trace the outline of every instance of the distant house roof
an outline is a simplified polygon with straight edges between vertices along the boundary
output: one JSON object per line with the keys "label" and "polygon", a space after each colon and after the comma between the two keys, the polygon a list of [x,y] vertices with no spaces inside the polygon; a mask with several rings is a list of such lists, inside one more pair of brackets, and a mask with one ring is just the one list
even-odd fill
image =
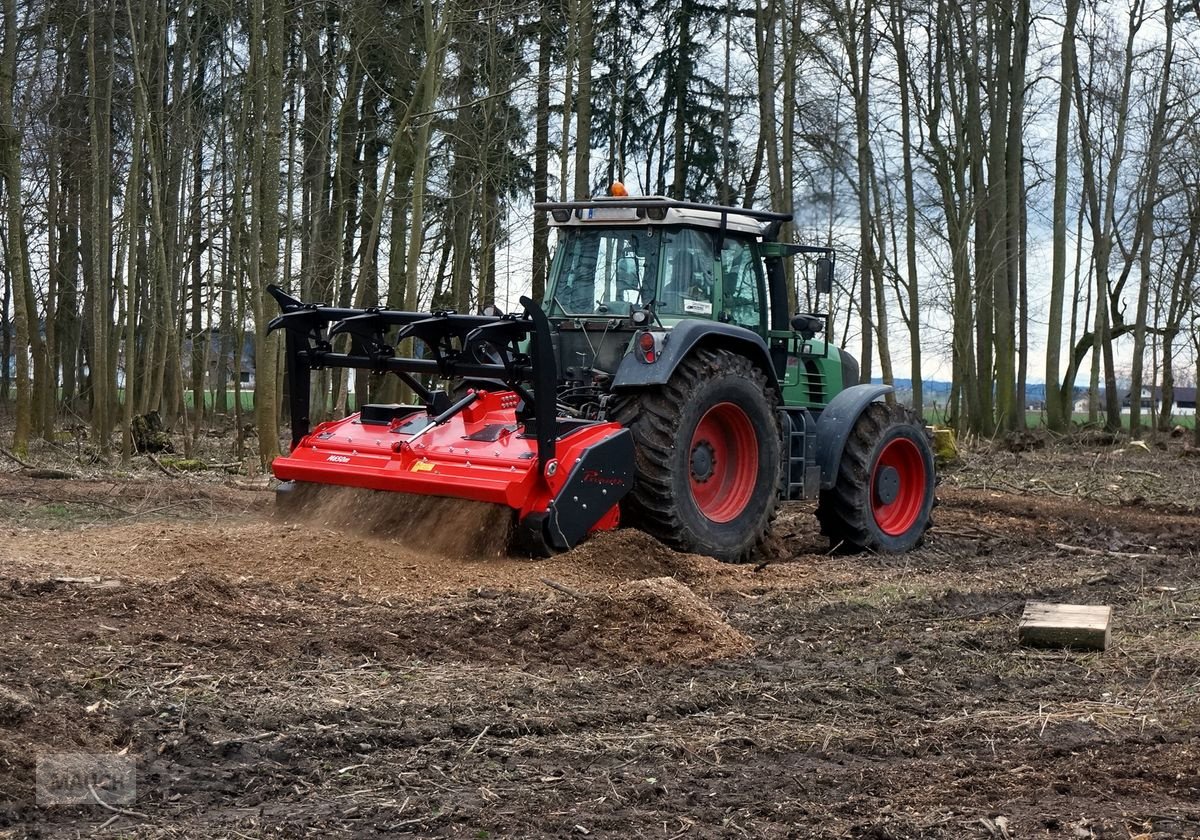
{"label": "distant house roof", "polygon": [[[1174,402],[1176,406],[1181,407],[1194,408],[1196,404],[1197,389],[1193,387],[1174,387]],[[1147,399],[1161,400],[1162,392],[1161,387],[1156,386],[1153,388],[1143,387],[1143,392],[1148,394]],[[1122,395],[1122,406],[1130,406],[1131,391],[1124,391]]]}

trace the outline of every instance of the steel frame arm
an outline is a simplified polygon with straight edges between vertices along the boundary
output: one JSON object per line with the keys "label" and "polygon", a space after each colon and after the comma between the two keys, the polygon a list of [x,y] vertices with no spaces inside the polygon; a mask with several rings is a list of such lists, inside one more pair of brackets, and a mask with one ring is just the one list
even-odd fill
{"label": "steel frame arm", "polygon": [[[500,379],[527,402],[523,417],[528,433],[536,434],[539,464],[544,468],[554,457],[557,408],[556,403],[557,369],[552,347],[549,322],[538,303],[527,297],[520,298],[525,317],[460,315],[453,312],[408,312],[392,310],[344,308],[305,303],[273,285],[267,288],[283,312],[269,323],[267,331],[286,330],[286,356],[293,449],[309,433],[310,417],[309,377],[313,371],[329,367],[363,369],[378,373],[393,373],[414,388],[432,415],[434,393],[419,383],[413,375],[431,375],[441,378]],[[432,358],[397,356],[395,348],[408,337],[420,339],[431,352]],[[351,338],[351,353],[341,353],[333,350],[332,339],[343,333]],[[484,341],[493,351],[489,360],[480,360],[472,349]],[[528,352],[520,350],[520,342],[530,339]],[[523,385],[532,383],[532,395]]]}

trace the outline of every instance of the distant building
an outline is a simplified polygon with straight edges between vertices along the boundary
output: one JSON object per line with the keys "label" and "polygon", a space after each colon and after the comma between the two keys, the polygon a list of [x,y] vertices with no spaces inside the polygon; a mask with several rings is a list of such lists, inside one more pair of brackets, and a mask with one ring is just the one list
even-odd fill
{"label": "distant building", "polygon": [[1093,401],[1098,411],[1103,413],[1105,409],[1105,390],[1100,390],[1097,394],[1093,395],[1086,392],[1074,401],[1073,406],[1073,412],[1079,414],[1086,414],[1090,412]]}
{"label": "distant building", "polygon": [[[200,339],[204,346],[207,363],[204,380],[204,389],[211,390],[218,388],[221,339],[219,327],[214,327],[203,332]],[[240,364],[240,384],[243,389],[253,389],[255,385],[255,338],[252,332],[248,331],[243,335]],[[192,351],[193,342],[191,338],[185,338],[181,350],[181,362],[184,372],[185,382],[190,382]],[[227,387],[232,388],[235,371],[235,360],[231,351],[225,362],[225,369],[227,373]]]}
{"label": "distant building", "polygon": [[[1152,388],[1142,387],[1140,405],[1143,416],[1150,413],[1161,415],[1167,413],[1176,416],[1194,416],[1196,412],[1196,402],[1197,388],[1174,387],[1174,396],[1173,405],[1164,407],[1162,389],[1156,386]],[[1125,392],[1122,397],[1121,406],[1121,414],[1129,414],[1131,409],[1132,392]]]}
{"label": "distant building", "polygon": [[1172,414],[1183,416],[1195,416],[1197,412],[1197,388],[1178,388],[1174,388],[1175,406]]}

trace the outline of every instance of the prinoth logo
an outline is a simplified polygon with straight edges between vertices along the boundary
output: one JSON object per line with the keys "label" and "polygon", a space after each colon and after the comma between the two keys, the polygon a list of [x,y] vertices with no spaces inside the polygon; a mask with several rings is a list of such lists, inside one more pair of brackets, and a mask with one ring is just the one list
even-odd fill
{"label": "prinoth logo", "polygon": [[582,477],[582,482],[600,485],[619,486],[624,483],[623,479],[619,477],[606,475],[598,470],[593,469],[585,471]]}

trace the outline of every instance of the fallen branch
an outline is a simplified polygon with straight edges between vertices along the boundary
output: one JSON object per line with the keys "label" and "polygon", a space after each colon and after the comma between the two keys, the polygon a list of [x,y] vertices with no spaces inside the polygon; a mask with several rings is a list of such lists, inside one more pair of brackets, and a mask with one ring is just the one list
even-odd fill
{"label": "fallen branch", "polygon": [[1082,554],[1094,556],[1104,556],[1128,559],[1149,559],[1159,556],[1154,554],[1118,552],[1119,551],[1097,549],[1060,543],[1054,543],[1054,547],[1058,549],[1069,553]]}
{"label": "fallen branch", "polygon": [[[221,747],[230,744],[239,744],[255,742],[265,740],[278,734],[276,731],[267,731],[255,735],[234,737],[209,742],[210,747]],[[175,681],[171,681],[160,687],[165,687],[174,684]],[[197,677],[210,677],[213,675],[197,675]]]}
{"label": "fallen branch", "polygon": [[76,477],[73,473],[57,469],[47,468],[27,468],[23,472],[27,477],[37,479],[52,479],[61,480],[72,479]]}
{"label": "fallen branch", "polygon": [[553,589],[576,599],[583,599],[587,597],[585,593],[555,581],[545,578],[540,578],[541,582],[547,586]]}
{"label": "fallen branch", "polygon": [[159,470],[169,477],[178,479],[179,475],[168,470],[153,454],[147,453],[146,456]]}
{"label": "fallen branch", "polygon": [[[189,498],[170,503],[165,505],[145,510],[141,510],[123,513],[113,517],[107,521],[127,520],[150,515],[186,505],[200,502],[211,501],[203,498]],[[96,524],[100,519],[91,520],[90,524]]]}
{"label": "fallen branch", "polygon": [[954,621],[963,619],[1004,615],[1013,605],[1023,603],[1014,599],[994,608],[964,613],[959,613],[947,616],[929,617],[921,617],[908,619],[908,623],[925,623]]}
{"label": "fallen branch", "polygon": [[484,727],[472,742],[466,751],[468,755],[472,753],[478,745],[481,739],[486,736],[490,729],[490,724],[484,725]]}
{"label": "fallen branch", "polygon": [[1125,468],[1120,470],[1121,473],[1140,475],[1144,475],[1159,480],[1163,480],[1163,476],[1157,473],[1147,470]]}
{"label": "fallen branch", "polygon": [[1027,483],[1031,486],[1038,483],[1051,493],[1057,496],[1069,498],[1074,497],[1079,495],[1079,489],[1077,485],[1074,491],[1062,491],[1055,488],[1042,478],[1031,478]]}
{"label": "fallen branch", "polygon": [[25,469],[32,470],[37,469],[35,466],[26,462],[10,451],[0,446],[0,454],[15,462]]}
{"label": "fallen branch", "polygon": [[115,807],[103,801],[93,785],[89,784],[88,789],[96,803],[102,807],[116,814],[129,817],[134,817],[142,819],[149,819],[148,815],[138,812]]}

